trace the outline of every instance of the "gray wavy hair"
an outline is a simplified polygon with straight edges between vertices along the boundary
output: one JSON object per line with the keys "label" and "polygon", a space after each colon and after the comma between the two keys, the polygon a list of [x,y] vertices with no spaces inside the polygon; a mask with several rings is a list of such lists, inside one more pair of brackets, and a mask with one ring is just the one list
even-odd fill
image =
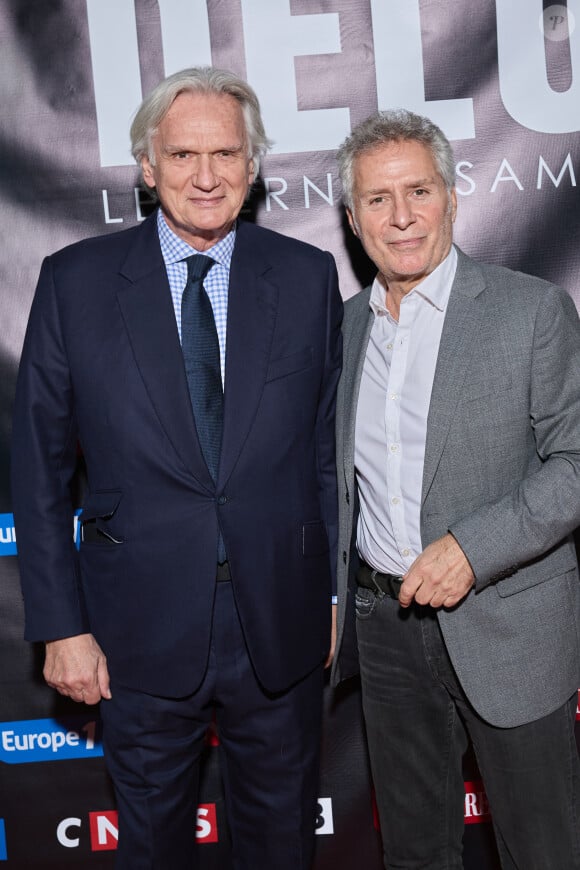
{"label": "gray wavy hair", "polygon": [[446,187],[450,191],[455,186],[456,176],[454,157],[450,143],[439,127],[427,118],[404,109],[398,109],[377,112],[357,125],[338,149],[337,156],[343,191],[343,200],[348,209],[352,211],[353,207],[354,162],[360,155],[384,144],[402,141],[416,141],[427,147],[431,153],[438,171]]}
{"label": "gray wavy hair", "polygon": [[159,125],[176,98],[183,92],[189,92],[232,96],[240,104],[244,118],[249,150],[248,156],[254,161],[254,173],[257,177],[261,158],[272,144],[266,135],[261,115],[259,101],[253,89],[243,80],[231,72],[213,67],[196,67],[182,70],[162,80],[145,99],[137,111],[130,129],[132,153],[138,163],[146,155],[153,166],[155,162],[152,142]]}

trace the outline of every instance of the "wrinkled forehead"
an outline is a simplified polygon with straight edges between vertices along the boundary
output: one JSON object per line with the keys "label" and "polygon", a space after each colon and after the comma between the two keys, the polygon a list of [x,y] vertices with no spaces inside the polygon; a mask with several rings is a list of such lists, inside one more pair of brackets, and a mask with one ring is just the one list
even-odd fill
{"label": "wrinkled forehead", "polygon": [[352,188],[353,198],[357,198],[369,191],[387,191],[392,188],[413,187],[428,185],[435,185],[450,193],[444,179],[429,147],[415,140],[397,140],[372,145],[360,152],[353,162],[352,177]]}
{"label": "wrinkled forehead", "polygon": [[371,171],[375,167],[392,165],[395,170],[397,166],[404,167],[410,171],[416,170],[421,173],[434,174],[440,177],[440,172],[430,148],[422,142],[414,139],[394,139],[381,142],[373,143],[362,149],[356,156],[353,162],[353,168],[355,173],[363,167]]}
{"label": "wrinkled forehead", "polygon": [[177,95],[164,114],[153,133],[153,137],[182,132],[192,134],[211,133],[237,139],[245,144],[247,140],[247,133],[244,114],[240,103],[231,95],[184,90]]}

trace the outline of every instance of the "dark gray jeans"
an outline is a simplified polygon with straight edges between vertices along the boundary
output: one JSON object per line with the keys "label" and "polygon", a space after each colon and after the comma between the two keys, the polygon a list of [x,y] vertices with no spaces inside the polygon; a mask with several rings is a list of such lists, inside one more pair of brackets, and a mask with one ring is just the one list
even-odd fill
{"label": "dark gray jeans", "polygon": [[577,694],[552,714],[534,722],[506,730],[483,722],[465,697],[448,656],[434,610],[416,605],[404,611],[394,600],[359,587],[356,603],[364,714],[383,842],[385,867],[391,870],[454,870],[462,869],[462,847],[464,800],[462,757],[471,738],[491,809],[503,870],[580,870],[580,767],[574,729]]}

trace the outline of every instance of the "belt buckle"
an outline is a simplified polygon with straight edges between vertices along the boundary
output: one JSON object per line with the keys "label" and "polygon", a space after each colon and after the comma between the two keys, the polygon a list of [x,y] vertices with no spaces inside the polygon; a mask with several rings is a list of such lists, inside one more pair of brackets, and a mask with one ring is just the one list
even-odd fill
{"label": "belt buckle", "polygon": [[371,580],[374,586],[375,590],[375,594],[377,598],[381,599],[386,596],[384,591],[377,582],[376,577],[379,572],[375,569],[371,569]]}

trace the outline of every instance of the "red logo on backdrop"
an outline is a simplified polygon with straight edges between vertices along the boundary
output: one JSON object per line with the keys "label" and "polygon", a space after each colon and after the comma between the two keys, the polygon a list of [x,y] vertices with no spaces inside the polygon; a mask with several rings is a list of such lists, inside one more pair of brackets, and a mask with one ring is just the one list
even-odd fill
{"label": "red logo on backdrop", "polygon": [[118,815],[117,811],[102,811],[100,812],[90,812],[89,817],[91,844],[92,851],[113,850],[117,848],[118,838]]}
{"label": "red logo on backdrop", "polygon": [[374,788],[372,789],[371,798],[372,802],[373,822],[374,828],[378,831],[380,831],[380,824],[377,804],[376,801],[376,794]]}
{"label": "red logo on backdrop", "polygon": [[[470,824],[488,822],[491,820],[490,810],[488,800],[483,785],[482,781],[464,781],[465,794],[464,811],[464,824]],[[380,831],[380,825],[374,790],[373,789],[372,796],[373,822],[376,829]]]}
{"label": "red logo on backdrop", "polygon": [[[116,850],[118,842],[118,812],[112,811],[89,812],[89,816],[91,847],[92,851]],[[195,835],[198,843],[214,843],[219,842],[215,802],[210,804],[199,804],[197,814]]]}
{"label": "red logo on backdrop", "polygon": [[219,736],[217,730],[217,726],[215,721],[212,722],[208,727],[205,737],[205,742],[206,746],[211,747],[216,747],[220,745]]}
{"label": "red logo on backdrop", "polygon": [[216,813],[216,806],[214,802],[210,804],[199,804],[197,812],[196,835],[196,839],[198,843],[213,843],[218,842],[218,833]]}
{"label": "red logo on backdrop", "polygon": [[490,810],[488,800],[483,785],[482,781],[464,781],[465,792],[464,815],[464,820],[465,824],[470,824],[488,822],[491,820]]}

